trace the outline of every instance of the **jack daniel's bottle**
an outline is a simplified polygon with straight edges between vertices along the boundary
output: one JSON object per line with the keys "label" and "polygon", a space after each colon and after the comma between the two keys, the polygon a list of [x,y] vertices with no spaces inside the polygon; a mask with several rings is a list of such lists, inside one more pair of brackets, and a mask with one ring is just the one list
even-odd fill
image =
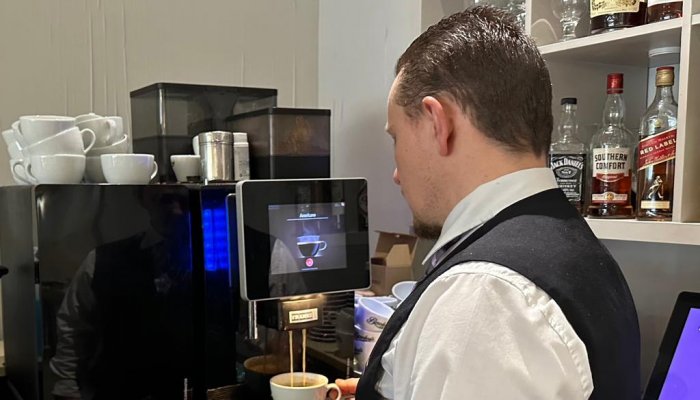
{"label": "jack daniel's bottle", "polygon": [[563,98],[561,102],[562,108],[557,133],[550,147],[549,164],[554,173],[555,177],[559,186],[566,195],[571,204],[575,206],[579,212],[583,212],[583,205],[585,198],[586,166],[586,152],[584,144],[577,137],[578,126],[576,117],[577,103],[577,98]]}
{"label": "jack daniel's bottle", "polygon": [[588,213],[589,217],[606,218],[634,218],[631,195],[633,155],[634,147],[632,136],[624,126],[625,103],[622,96],[623,90],[623,73],[608,74],[607,85],[608,96],[605,105],[602,129],[591,138],[591,170],[592,174],[591,197]]}
{"label": "jack daniel's bottle", "polygon": [[672,88],[674,83],[674,67],[659,67],[656,74],[656,94],[655,98],[642,119],[641,132],[638,154],[638,185],[637,218],[648,220],[670,220],[672,215],[673,192],[675,169],[677,113],[677,105],[673,96]]}

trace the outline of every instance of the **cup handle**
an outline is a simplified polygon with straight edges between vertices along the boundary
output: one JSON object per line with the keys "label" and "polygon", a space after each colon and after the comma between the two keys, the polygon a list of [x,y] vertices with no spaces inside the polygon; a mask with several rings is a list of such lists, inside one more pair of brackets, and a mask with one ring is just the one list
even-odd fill
{"label": "cup handle", "polygon": [[157,162],[154,161],[154,169],[151,175],[151,180],[153,180],[156,176],[158,172],[158,167]]}
{"label": "cup handle", "polygon": [[28,177],[37,180],[31,174],[29,170],[30,168],[25,167],[23,161],[18,160],[12,163],[12,171],[17,178],[21,181],[31,185],[35,183],[30,180],[25,178],[19,174],[17,173],[16,168],[19,167],[24,171],[24,175]]}
{"label": "cup handle", "polygon": [[340,400],[342,396],[342,393],[339,387],[334,383],[330,383],[326,385],[327,393],[333,390],[337,391],[337,397],[331,399],[334,400]]}
{"label": "cup handle", "polygon": [[90,149],[94,146],[96,140],[96,136],[94,132],[91,129],[87,128],[82,130],[81,131],[81,135],[85,136],[84,135],[86,132],[90,134],[91,138],[89,145],[84,148],[84,154],[87,154]]}
{"label": "cup handle", "polygon": [[326,241],[322,241],[323,245],[323,247],[318,250],[321,251],[322,251],[326,249],[327,247],[327,243]]}

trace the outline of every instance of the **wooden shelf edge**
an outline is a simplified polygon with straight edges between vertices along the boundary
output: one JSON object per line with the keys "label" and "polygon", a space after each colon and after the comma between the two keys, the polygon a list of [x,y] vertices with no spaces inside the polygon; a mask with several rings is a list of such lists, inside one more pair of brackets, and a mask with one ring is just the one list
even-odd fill
{"label": "wooden shelf edge", "polygon": [[[680,30],[682,26],[682,19],[678,18],[672,20],[654,23],[612,32],[578,38],[567,42],[560,42],[539,46],[539,49],[542,55],[561,53],[577,49],[625,40],[631,38],[640,37],[657,33],[675,30]],[[693,16],[694,24],[697,16],[700,20],[700,14]]]}
{"label": "wooden shelf edge", "polygon": [[689,245],[700,245],[700,223],[656,222],[648,221],[601,219],[592,219],[586,218],[589,225],[599,239],[655,243]]}

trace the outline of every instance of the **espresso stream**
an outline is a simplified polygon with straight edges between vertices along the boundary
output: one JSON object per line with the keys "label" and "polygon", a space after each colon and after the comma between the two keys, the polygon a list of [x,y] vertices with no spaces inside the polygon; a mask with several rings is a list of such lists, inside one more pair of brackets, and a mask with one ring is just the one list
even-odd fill
{"label": "espresso stream", "polygon": [[293,330],[289,330],[289,342],[290,364],[290,383],[285,386],[294,387],[303,387],[312,386],[316,384],[315,382],[311,382],[307,384],[306,367],[306,354],[307,340],[306,329],[302,329],[302,382],[295,382],[294,373],[294,362],[293,339]]}

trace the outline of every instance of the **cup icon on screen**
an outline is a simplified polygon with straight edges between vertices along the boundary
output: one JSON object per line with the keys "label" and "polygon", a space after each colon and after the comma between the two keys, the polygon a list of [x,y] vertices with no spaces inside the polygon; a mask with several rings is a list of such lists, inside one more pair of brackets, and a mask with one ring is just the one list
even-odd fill
{"label": "cup icon on screen", "polygon": [[327,245],[327,241],[320,240],[320,235],[306,235],[297,237],[297,245],[302,256],[305,257],[314,257],[318,255],[318,253],[326,249]]}

